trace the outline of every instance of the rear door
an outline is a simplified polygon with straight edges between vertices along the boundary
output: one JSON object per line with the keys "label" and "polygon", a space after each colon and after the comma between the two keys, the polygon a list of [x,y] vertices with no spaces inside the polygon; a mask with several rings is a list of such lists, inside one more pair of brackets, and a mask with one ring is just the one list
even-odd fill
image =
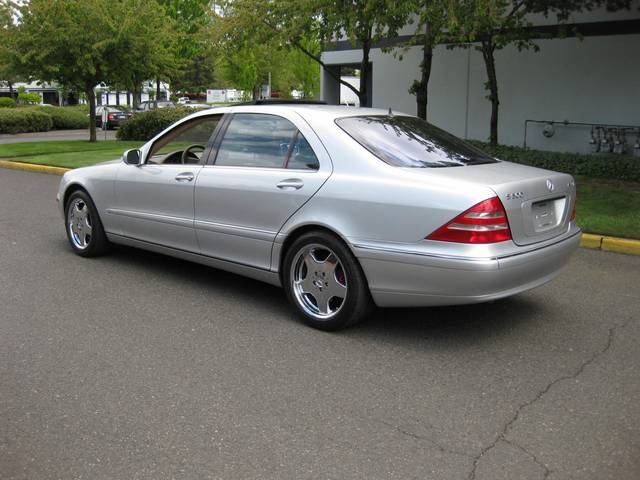
{"label": "rear door", "polygon": [[332,168],[328,154],[311,128],[295,113],[288,112],[278,115],[259,113],[237,113],[230,116],[208,165],[204,167],[196,182],[195,201],[195,227],[202,254],[263,269],[270,269],[271,251],[275,236],[287,219],[301,207],[322,185],[330,175]]}

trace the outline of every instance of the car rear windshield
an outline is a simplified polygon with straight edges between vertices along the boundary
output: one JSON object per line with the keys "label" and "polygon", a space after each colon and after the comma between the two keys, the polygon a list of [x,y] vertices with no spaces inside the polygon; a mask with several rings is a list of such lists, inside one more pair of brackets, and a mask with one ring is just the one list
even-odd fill
{"label": "car rear windshield", "polygon": [[416,117],[374,115],[346,117],[336,120],[337,125],[373,154],[388,164],[400,167],[423,168],[433,168],[483,164],[496,162],[496,160],[462,140]]}

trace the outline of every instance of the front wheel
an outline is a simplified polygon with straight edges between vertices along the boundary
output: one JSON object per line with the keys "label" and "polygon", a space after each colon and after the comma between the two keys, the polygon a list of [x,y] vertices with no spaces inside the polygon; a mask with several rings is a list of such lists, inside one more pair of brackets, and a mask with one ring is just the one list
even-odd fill
{"label": "front wheel", "polygon": [[71,194],[67,202],[65,210],[65,228],[69,242],[75,253],[81,256],[86,257],[98,256],[104,253],[108,250],[109,244],[105,234],[96,208],[93,202],[87,193],[81,190],[77,190]]}
{"label": "front wheel", "polygon": [[283,277],[285,290],[288,298],[307,324],[315,328],[329,331],[342,329],[363,319],[370,311],[372,305],[365,277],[356,259],[348,248],[341,240],[325,232],[310,232],[295,240],[287,252],[283,264]]}

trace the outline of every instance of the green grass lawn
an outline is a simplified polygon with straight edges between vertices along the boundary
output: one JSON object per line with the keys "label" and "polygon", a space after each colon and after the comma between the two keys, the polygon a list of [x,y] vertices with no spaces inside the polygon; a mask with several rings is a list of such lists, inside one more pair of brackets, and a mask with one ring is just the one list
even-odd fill
{"label": "green grass lawn", "polygon": [[75,168],[90,165],[104,161],[120,158],[125,150],[141,146],[144,142],[132,141],[106,141],[92,142],[77,140],[71,141],[52,141],[0,144],[0,159],[69,168]]}
{"label": "green grass lawn", "polygon": [[[585,232],[622,237],[640,239],[640,183],[594,178],[580,176],[576,178],[578,195],[577,210],[577,222]],[[0,159],[8,159],[22,162],[72,168],[90,165],[100,162],[119,158],[125,150],[139,147],[143,142],[113,140],[93,143],[85,141],[52,141],[8,144],[0,145]],[[175,142],[170,149],[176,147]]]}
{"label": "green grass lawn", "polygon": [[576,218],[579,226],[586,232],[621,237],[640,239],[640,183],[601,179],[597,179],[581,176],[576,178],[577,194]]}

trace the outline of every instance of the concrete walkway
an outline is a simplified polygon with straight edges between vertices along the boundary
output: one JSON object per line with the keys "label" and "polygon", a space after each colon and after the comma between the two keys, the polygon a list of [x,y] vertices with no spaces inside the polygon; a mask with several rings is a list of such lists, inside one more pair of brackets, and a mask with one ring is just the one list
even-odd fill
{"label": "concrete walkway", "polygon": [[[47,132],[43,132],[16,134],[0,134],[0,144],[47,141],[60,140],[89,140],[89,129],[80,129],[78,130],[56,130]],[[112,130],[104,131],[98,128],[97,133],[97,141],[105,140],[105,132],[107,140],[116,140],[116,130]]]}

